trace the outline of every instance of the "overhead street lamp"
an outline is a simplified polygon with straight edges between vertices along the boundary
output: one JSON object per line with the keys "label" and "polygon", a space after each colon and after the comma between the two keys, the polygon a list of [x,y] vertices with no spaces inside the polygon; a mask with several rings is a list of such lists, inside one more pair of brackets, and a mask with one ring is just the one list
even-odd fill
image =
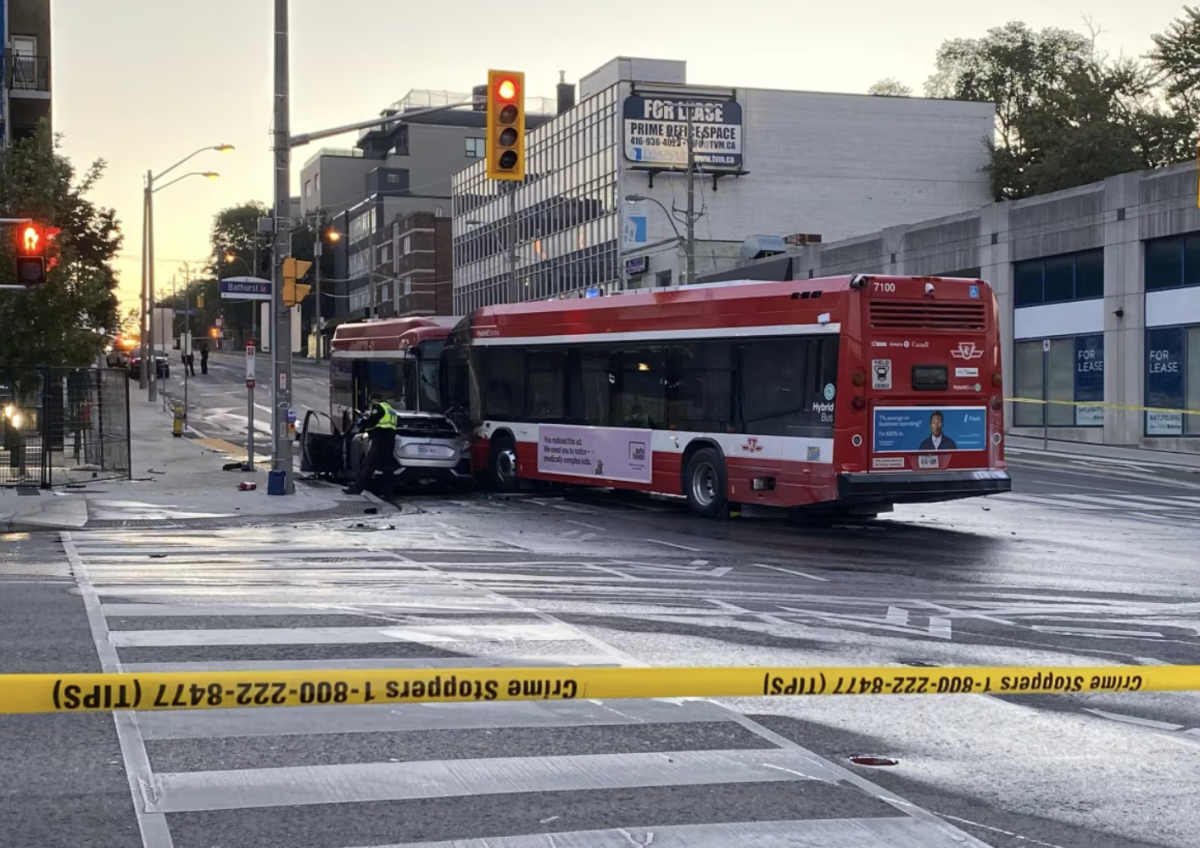
{"label": "overhead street lamp", "polygon": [[143,388],[149,386],[149,400],[156,400],[156,373],[148,373],[147,362],[147,336],[150,336],[150,359],[155,357],[153,339],[154,275],[153,195],[158,191],[166,188],[190,176],[200,176],[210,179],[218,179],[220,175],[212,171],[188,173],[157,187],[155,183],[199,154],[210,151],[230,152],[236,149],[230,143],[200,148],[158,174],[148,169],[144,189],[143,263],[141,341],[141,365],[139,371],[139,386]]}

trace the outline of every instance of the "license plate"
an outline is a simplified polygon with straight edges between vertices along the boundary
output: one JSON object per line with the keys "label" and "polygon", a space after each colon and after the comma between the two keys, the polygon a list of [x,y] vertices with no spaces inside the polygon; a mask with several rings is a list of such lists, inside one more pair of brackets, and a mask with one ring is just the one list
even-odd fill
{"label": "license plate", "polygon": [[424,456],[435,456],[439,455],[439,450],[437,446],[429,445],[418,445],[418,454]]}
{"label": "license plate", "polygon": [[939,467],[939,458],[935,455],[931,456],[920,456],[918,459],[919,468],[924,469],[935,469]]}

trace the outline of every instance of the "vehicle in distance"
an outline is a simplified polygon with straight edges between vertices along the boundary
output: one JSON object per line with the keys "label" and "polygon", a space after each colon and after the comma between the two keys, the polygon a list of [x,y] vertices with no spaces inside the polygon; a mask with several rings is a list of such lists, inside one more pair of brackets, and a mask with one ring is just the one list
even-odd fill
{"label": "vehicle in distance", "polygon": [[470,442],[443,413],[438,394],[438,370],[442,346],[457,318],[404,318],[340,325],[334,334],[330,364],[330,415],[309,411],[298,436],[302,444],[302,469],[338,480],[355,479],[365,460],[369,442],[367,434],[353,428],[360,413],[368,408],[371,395],[380,392],[398,414],[394,472],[401,487],[466,487],[474,483],[469,454]]}
{"label": "vehicle in distance", "polygon": [[997,306],[991,287],[981,280],[859,275],[786,282],[737,281],[630,292],[610,297],[499,305],[481,309],[460,321],[443,346],[442,398],[460,429],[471,433],[473,467],[499,489],[514,489],[527,480],[624,489],[685,497],[696,514],[720,517],[737,503],[867,517],[891,510],[896,503],[934,502],[1010,491],[1003,450],[1003,395]]}

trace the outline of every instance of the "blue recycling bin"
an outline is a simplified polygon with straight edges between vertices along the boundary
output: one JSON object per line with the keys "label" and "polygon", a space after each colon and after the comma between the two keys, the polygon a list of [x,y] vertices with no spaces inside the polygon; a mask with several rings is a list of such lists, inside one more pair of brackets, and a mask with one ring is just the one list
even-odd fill
{"label": "blue recycling bin", "polygon": [[286,488],[286,472],[282,470],[271,470],[268,474],[268,480],[267,495],[284,495]]}

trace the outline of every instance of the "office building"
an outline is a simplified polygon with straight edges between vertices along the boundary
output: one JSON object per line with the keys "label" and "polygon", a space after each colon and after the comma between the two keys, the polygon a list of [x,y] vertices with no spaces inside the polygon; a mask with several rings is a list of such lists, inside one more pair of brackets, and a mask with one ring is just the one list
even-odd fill
{"label": "office building", "polygon": [[[828,240],[845,238],[895,224],[973,209],[990,200],[985,139],[993,133],[994,107],[981,103],[688,84],[685,62],[618,58],[581,79],[577,104],[527,134],[525,182],[518,184],[486,180],[484,162],[474,163],[454,176],[455,306],[458,313],[495,303],[676,284],[687,280],[687,117],[694,128],[693,163],[694,260],[697,276],[736,266],[744,238],[751,233],[802,233]],[[508,242],[510,208],[515,212],[515,245]]]}
{"label": "office building", "polygon": [[[312,219],[319,216],[324,228],[343,235],[333,246],[334,269],[332,317],[327,333],[339,322],[389,314],[409,302],[416,311],[427,307],[404,295],[405,281],[395,275],[404,262],[402,229],[410,215],[418,214],[432,219],[449,217],[452,174],[483,154],[485,114],[467,105],[419,115],[417,111],[471,101],[470,93],[414,90],[380,114],[397,116],[397,123],[361,131],[354,149],[319,149],[301,169],[301,214]],[[555,103],[542,98],[527,100],[530,130],[554,116]],[[450,287],[448,268],[434,276],[440,283]]]}

